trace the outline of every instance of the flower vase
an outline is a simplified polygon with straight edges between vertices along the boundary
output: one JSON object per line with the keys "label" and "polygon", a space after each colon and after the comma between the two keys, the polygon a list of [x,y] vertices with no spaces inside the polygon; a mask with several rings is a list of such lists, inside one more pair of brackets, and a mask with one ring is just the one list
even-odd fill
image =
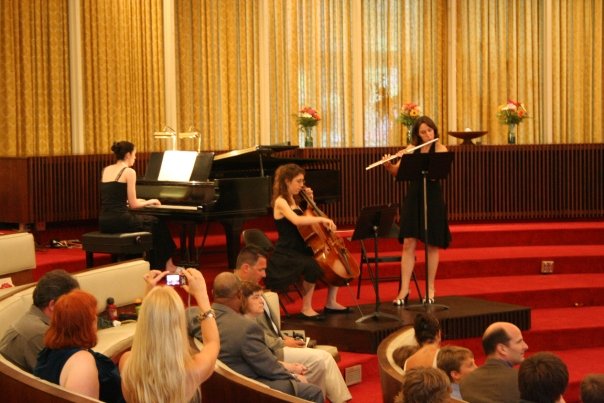
{"label": "flower vase", "polygon": [[303,128],[304,132],[304,147],[313,147],[314,143],[312,133],[312,127],[308,126]]}
{"label": "flower vase", "polygon": [[406,143],[407,145],[412,144],[412,125],[408,125],[410,126],[406,126],[407,130],[406,137]]}
{"label": "flower vase", "polygon": [[516,144],[516,134],[515,132],[517,124],[509,124],[508,127],[508,144]]}

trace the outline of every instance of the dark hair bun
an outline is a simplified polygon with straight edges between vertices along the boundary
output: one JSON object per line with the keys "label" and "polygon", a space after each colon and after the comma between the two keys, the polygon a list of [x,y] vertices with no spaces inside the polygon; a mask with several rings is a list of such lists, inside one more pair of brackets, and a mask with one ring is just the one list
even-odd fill
{"label": "dark hair bun", "polygon": [[126,141],[121,141],[119,142],[114,142],[112,146],[111,147],[112,152],[113,152],[118,160],[120,160],[124,159],[125,155],[130,152],[134,151],[134,144],[130,142]]}

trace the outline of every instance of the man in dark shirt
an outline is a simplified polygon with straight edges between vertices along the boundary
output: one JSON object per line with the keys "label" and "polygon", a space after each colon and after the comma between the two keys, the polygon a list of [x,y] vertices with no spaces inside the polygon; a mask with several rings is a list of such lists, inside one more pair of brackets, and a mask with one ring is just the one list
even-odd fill
{"label": "man in dark shirt", "polygon": [[33,292],[33,304],[26,313],[9,327],[0,342],[0,353],[11,362],[28,372],[32,373],[37,361],[37,356],[44,346],[43,337],[48,328],[55,302],[59,297],[80,286],[77,280],[64,270],[53,270],[41,277]]}
{"label": "man in dark shirt", "polygon": [[492,324],[484,331],[482,342],[484,351],[487,359],[483,365],[464,377],[461,382],[460,387],[461,395],[464,400],[474,403],[489,403],[493,402],[506,403],[518,403],[520,397],[517,372],[513,367],[524,360],[524,354],[527,350],[528,346],[523,339],[520,329],[512,323],[504,322],[497,322]]}

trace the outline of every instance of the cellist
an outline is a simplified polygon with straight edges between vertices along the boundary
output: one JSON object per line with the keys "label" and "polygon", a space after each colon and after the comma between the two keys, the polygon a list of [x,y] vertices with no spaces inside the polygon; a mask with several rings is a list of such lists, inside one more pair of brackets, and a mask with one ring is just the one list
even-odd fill
{"label": "cellist", "polygon": [[[330,218],[318,216],[306,216],[299,204],[300,200],[300,192],[304,191],[312,199],[312,190],[304,185],[305,170],[296,164],[285,164],[276,170],[274,178],[272,200],[273,216],[279,237],[275,249],[268,261],[267,274],[265,281],[267,288],[274,290],[283,290],[303,277],[302,306],[299,318],[313,320],[323,320],[325,316],[312,309],[312,299],[316,282],[321,277],[323,273],[321,268],[314,258],[312,250],[308,247],[298,230],[298,226],[321,224],[332,231],[336,231],[336,225]],[[351,309],[336,302],[338,287],[329,286],[323,314],[349,313]]]}

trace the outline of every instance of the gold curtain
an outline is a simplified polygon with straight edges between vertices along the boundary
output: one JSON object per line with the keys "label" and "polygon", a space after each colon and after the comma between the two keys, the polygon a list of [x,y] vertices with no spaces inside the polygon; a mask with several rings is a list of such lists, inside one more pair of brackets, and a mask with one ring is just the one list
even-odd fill
{"label": "gold curtain", "polygon": [[185,0],[176,2],[176,17],[177,53],[179,69],[178,78],[179,100],[179,125],[183,128],[194,126],[202,133],[202,149],[221,150],[243,148],[260,143],[259,75],[267,73],[259,63],[258,57],[259,23],[258,1],[220,0]]}
{"label": "gold curtain", "polygon": [[450,94],[456,96],[457,112],[457,121],[452,123],[452,130],[462,130],[467,127],[476,130],[486,130],[490,133],[481,141],[486,144],[507,144],[507,126],[500,123],[496,116],[498,107],[506,103],[509,98],[526,104],[530,118],[523,121],[517,129],[517,141],[521,144],[542,143],[543,112],[542,107],[544,78],[543,63],[543,47],[544,13],[542,0],[503,0],[493,1],[473,0],[457,0],[456,61],[457,94]]}
{"label": "gold curtain", "polygon": [[314,130],[315,146],[326,147],[343,147],[352,145],[353,130],[352,107],[351,99],[352,87],[351,31],[353,26],[351,14],[351,2],[336,0],[295,0],[289,1],[269,0],[269,61],[271,136],[271,142],[278,143],[289,141],[293,144],[301,144],[301,134],[297,126],[296,115],[303,106],[315,107],[322,119]]}
{"label": "gold curtain", "polygon": [[82,43],[84,102],[85,153],[108,153],[114,141],[127,140],[133,142],[139,150],[148,151],[160,149],[159,141],[153,139],[153,132],[161,130],[165,122],[165,112],[163,22],[162,0],[133,1],[129,0],[82,0]]}
{"label": "gold curtain", "polygon": [[0,155],[6,156],[58,155],[71,153],[71,141],[68,28],[68,11],[67,2],[63,0],[42,0],[36,1],[0,0],[0,90]]}
{"label": "gold curtain", "polygon": [[427,2],[386,0],[363,0],[363,86],[364,108],[364,144],[368,146],[401,145],[406,143],[406,130],[394,121],[404,103],[413,102],[419,105],[423,113],[434,119],[440,130],[441,137],[446,141],[447,113],[447,13],[446,0],[440,0]]}
{"label": "gold curtain", "polygon": [[553,60],[552,64],[553,72],[553,143],[591,143],[604,141],[603,120],[604,122],[604,92],[603,83],[604,79],[603,36],[604,15],[603,11],[604,3],[600,0],[551,0],[553,19],[552,24]]}

